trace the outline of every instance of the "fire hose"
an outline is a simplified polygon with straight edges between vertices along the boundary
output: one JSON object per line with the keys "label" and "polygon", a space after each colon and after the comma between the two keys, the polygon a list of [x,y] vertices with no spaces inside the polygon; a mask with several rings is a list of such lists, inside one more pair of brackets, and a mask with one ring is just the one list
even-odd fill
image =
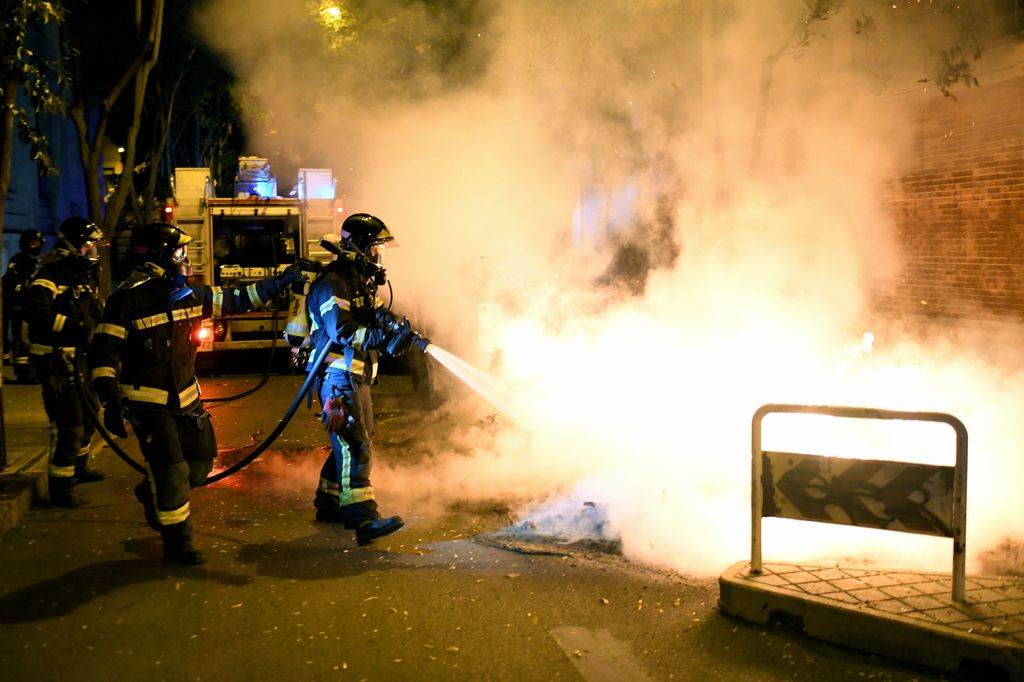
{"label": "fire hose", "polygon": [[211,398],[204,401],[204,403],[224,403],[246,397],[257,391],[265,385],[269,379],[269,375],[272,368],[278,341],[277,328],[279,310],[275,307],[272,312],[271,325],[272,342],[271,343],[268,361],[260,380],[253,386],[235,395],[216,398]]}
{"label": "fire hose", "polygon": [[[253,451],[234,464],[207,478],[201,485],[207,485],[218,482],[242,469],[259,457],[280,434],[288,424],[312,385],[318,370],[329,350],[331,344],[327,343],[316,355],[305,380],[295,398],[274,429]],[[85,414],[97,431],[118,457],[135,470],[146,475],[146,469],[129,455],[115,442],[114,438],[102,424],[98,412],[98,399],[94,393],[90,394],[85,388],[84,373],[81,363],[84,356],[82,349],[76,349],[75,368],[75,383]]]}

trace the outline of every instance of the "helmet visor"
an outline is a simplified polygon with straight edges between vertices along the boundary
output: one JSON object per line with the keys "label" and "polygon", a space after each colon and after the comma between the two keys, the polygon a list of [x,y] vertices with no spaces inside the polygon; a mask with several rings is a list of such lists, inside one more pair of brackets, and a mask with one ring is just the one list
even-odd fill
{"label": "helmet visor", "polygon": [[188,255],[188,249],[187,245],[182,245],[174,250],[171,255],[171,261],[176,264],[181,264],[187,259]]}
{"label": "helmet visor", "polygon": [[102,246],[106,246],[108,243],[106,239],[92,239],[84,241],[79,250],[79,254],[83,257],[94,263],[98,262],[100,259],[98,248]]}

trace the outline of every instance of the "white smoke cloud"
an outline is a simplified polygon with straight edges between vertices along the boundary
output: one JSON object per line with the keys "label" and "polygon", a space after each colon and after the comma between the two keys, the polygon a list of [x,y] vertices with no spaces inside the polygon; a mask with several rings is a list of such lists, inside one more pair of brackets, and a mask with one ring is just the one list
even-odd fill
{"label": "white smoke cloud", "polygon": [[[854,357],[846,352],[869,325],[868,285],[893,274],[899,261],[879,193],[898,173],[913,134],[907,111],[882,91],[886,67],[929,52],[908,23],[889,24],[859,40],[851,25],[863,3],[848,2],[840,13],[812,23],[806,48],[782,50],[767,83],[763,76],[764,60],[785,45],[805,3],[637,2],[454,2],[447,13],[427,12],[416,3],[375,4],[346,60],[324,51],[325,34],[311,19],[309,2],[210,2],[197,19],[210,43],[229,59],[237,74],[256,154],[280,153],[290,163],[335,168],[347,210],[374,212],[394,229],[401,247],[386,254],[398,309],[417,312],[437,345],[476,361],[481,333],[493,330],[502,354],[493,371],[514,403],[505,417],[471,396],[450,403],[437,427],[447,438],[419,443],[428,454],[418,466],[379,469],[377,487],[429,491],[431,500],[498,499],[556,504],[599,503],[628,557],[703,574],[714,574],[749,551],[750,417],[763,402],[791,402],[948,411],[967,421],[972,440],[970,539],[980,548],[1021,527],[1011,508],[1013,444],[1022,438],[1012,414],[1024,387],[963,345],[918,345],[883,327],[875,354]],[[766,522],[766,556],[822,555],[944,569],[950,543],[802,524]],[[572,228],[579,199],[634,187],[635,231]],[[656,264],[637,297],[600,283],[615,249],[632,240]],[[917,448],[917,430],[870,443],[892,458]],[[495,330],[482,329],[476,314],[485,300],[504,313]],[[440,47],[457,33],[463,47],[442,60]],[[928,434],[929,454],[951,445]]]}

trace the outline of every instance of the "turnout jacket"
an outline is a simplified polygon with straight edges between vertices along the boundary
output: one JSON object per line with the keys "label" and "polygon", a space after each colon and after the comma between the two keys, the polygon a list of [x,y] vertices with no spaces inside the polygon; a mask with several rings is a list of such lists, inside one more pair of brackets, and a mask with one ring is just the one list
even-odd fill
{"label": "turnout jacket", "polygon": [[350,372],[355,378],[373,382],[377,373],[378,351],[386,347],[391,334],[377,323],[375,315],[382,302],[376,297],[376,288],[369,283],[357,265],[340,257],[325,267],[311,285],[307,301],[310,325],[310,363],[326,342],[332,345],[323,364],[330,370]]}
{"label": "turnout jacket", "polygon": [[3,283],[3,304],[5,316],[21,314],[22,308],[22,295],[39,262],[37,258],[23,251],[19,251],[11,257],[7,270],[2,277]]}
{"label": "turnout jacket", "polygon": [[102,304],[98,291],[98,283],[94,264],[75,252],[62,247],[56,247],[41,258],[39,268],[28,284],[23,300],[23,314],[29,326],[29,354],[36,356],[62,352],[70,357],[77,347],[87,342],[100,316]]}
{"label": "turnout jacket", "polygon": [[240,314],[261,307],[275,296],[285,286],[278,278],[265,279],[245,287],[212,287],[198,282],[178,286],[169,278],[137,270],[108,298],[103,316],[88,350],[87,362],[97,394],[103,403],[121,400],[185,411],[199,400],[200,390],[195,374],[198,333],[203,318]]}

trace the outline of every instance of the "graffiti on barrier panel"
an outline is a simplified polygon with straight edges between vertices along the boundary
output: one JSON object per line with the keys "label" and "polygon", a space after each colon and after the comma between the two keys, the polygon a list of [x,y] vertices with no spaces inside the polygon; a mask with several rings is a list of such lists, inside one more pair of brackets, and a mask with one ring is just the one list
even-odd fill
{"label": "graffiti on barrier panel", "polygon": [[952,538],[953,467],[873,460],[861,460],[792,453],[763,452],[762,492],[763,496],[763,516],[806,520],[900,531]]}

